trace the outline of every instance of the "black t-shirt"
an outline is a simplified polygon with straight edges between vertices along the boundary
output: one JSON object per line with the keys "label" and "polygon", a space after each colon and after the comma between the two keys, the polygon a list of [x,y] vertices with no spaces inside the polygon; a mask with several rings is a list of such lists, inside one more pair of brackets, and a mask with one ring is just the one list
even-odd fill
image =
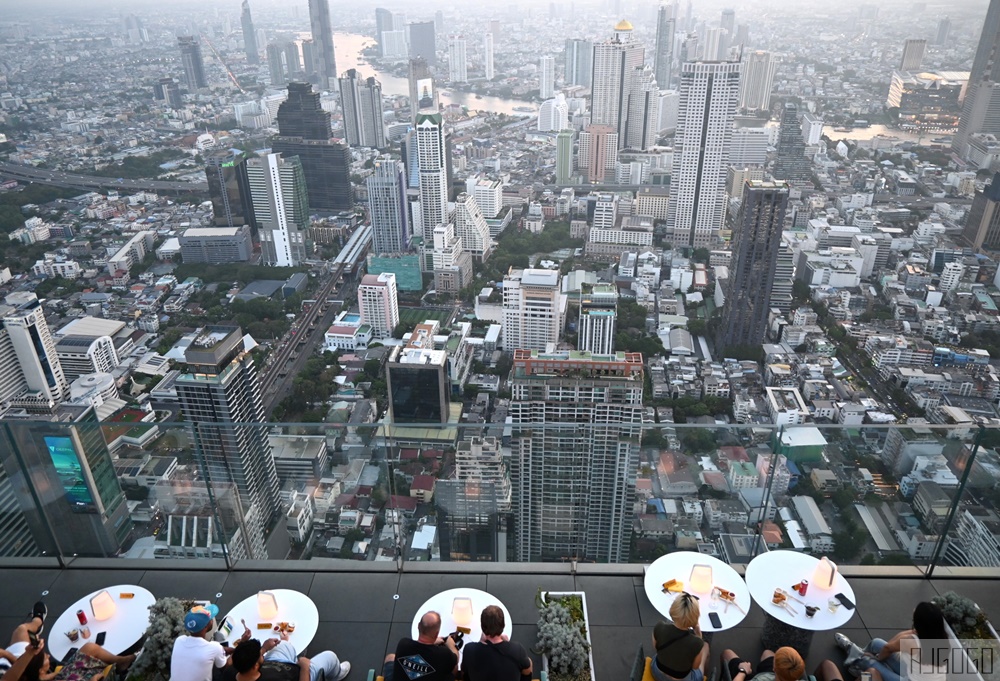
{"label": "black t-shirt", "polygon": [[[258,681],[298,681],[300,670],[299,665],[280,662],[264,660],[260,670],[260,675]],[[222,670],[221,678],[225,681],[235,681],[237,677],[236,671],[230,664]]]}
{"label": "black t-shirt", "polygon": [[671,623],[660,621],[654,628],[654,640],[656,644],[656,653],[655,662],[661,671],[674,678],[682,679],[691,671],[694,661],[703,648],[703,640],[690,631],[679,629]]}
{"label": "black t-shirt", "polygon": [[467,681],[518,681],[522,676],[522,672],[531,665],[526,649],[521,644],[514,642],[506,641],[497,644],[472,642],[466,645],[463,651],[462,671]]}
{"label": "black t-shirt", "polygon": [[457,663],[457,659],[454,653],[445,645],[425,644],[408,638],[400,639],[396,649],[393,676],[393,681],[453,681],[453,671]]}

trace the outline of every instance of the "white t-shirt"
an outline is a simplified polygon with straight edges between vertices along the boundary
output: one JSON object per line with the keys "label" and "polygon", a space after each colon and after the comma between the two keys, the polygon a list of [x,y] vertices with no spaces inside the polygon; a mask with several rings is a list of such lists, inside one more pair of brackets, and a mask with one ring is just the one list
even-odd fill
{"label": "white t-shirt", "polygon": [[176,639],[172,650],[170,674],[171,681],[212,681],[212,667],[225,667],[227,656],[221,644],[217,642],[211,642],[199,637],[183,635]]}
{"label": "white t-shirt", "polygon": [[919,638],[913,633],[911,636],[900,639],[901,669],[901,677],[910,681],[947,681],[947,663],[944,659],[940,660],[940,665],[935,667],[932,663],[932,651],[922,651]]}

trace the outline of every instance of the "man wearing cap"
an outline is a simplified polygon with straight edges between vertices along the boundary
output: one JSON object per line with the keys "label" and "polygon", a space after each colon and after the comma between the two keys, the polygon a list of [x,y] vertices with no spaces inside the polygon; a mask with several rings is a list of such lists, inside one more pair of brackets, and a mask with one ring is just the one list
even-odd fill
{"label": "man wearing cap", "polygon": [[[188,636],[181,636],[176,639],[172,650],[170,678],[187,681],[212,681],[212,668],[220,668],[229,663],[228,654],[233,652],[212,639],[218,627],[216,620],[219,611],[217,606],[212,604],[194,606],[185,616],[184,625]],[[246,629],[241,640],[249,640],[250,630]]]}

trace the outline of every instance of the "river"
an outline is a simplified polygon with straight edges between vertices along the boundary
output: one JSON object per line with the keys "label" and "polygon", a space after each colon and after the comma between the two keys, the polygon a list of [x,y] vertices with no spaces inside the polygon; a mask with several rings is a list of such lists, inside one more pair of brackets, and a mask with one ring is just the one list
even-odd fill
{"label": "river", "polygon": [[835,141],[842,140],[868,141],[877,136],[895,137],[903,141],[930,143],[931,138],[946,137],[948,133],[933,132],[916,133],[897,129],[882,125],[873,125],[866,128],[855,128],[849,132],[839,132],[834,130],[834,126],[823,126],[823,134]]}
{"label": "river", "polygon": [[[341,73],[353,67],[364,77],[374,76],[381,82],[383,94],[409,96],[408,79],[379,71],[373,64],[359,62],[364,58],[361,52],[367,46],[375,43],[373,38],[357,34],[347,33],[334,33],[334,40],[337,69]],[[520,116],[533,115],[532,113],[515,111],[515,107],[529,106],[536,112],[538,107],[526,101],[487,96],[478,99],[473,93],[453,91],[445,88],[450,94],[439,94],[442,105],[455,104],[474,110]]]}

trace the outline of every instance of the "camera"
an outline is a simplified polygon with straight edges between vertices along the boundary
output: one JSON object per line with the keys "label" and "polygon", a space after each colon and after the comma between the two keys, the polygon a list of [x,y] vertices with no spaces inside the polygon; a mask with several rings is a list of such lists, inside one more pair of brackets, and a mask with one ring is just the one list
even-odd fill
{"label": "camera", "polygon": [[456,631],[449,634],[448,637],[454,642],[457,649],[461,650],[464,644],[464,632],[460,629]]}

